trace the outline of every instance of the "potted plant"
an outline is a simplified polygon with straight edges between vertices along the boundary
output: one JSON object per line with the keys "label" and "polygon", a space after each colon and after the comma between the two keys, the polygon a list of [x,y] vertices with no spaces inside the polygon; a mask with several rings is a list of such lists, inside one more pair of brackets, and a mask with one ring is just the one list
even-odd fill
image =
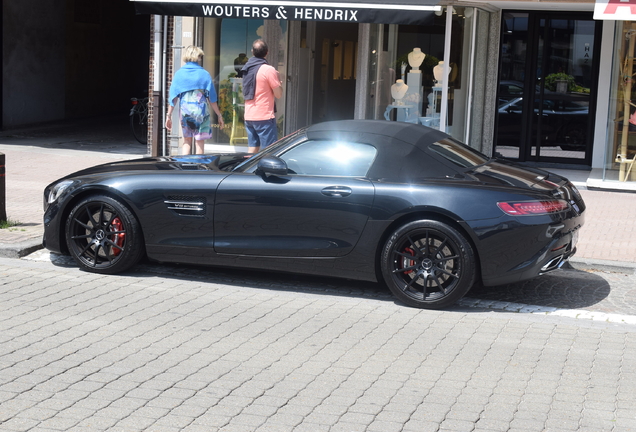
{"label": "potted plant", "polygon": [[548,75],[545,79],[545,86],[548,90],[555,91],[561,93],[571,92],[575,90],[576,84],[574,77],[568,74],[564,73],[555,73]]}

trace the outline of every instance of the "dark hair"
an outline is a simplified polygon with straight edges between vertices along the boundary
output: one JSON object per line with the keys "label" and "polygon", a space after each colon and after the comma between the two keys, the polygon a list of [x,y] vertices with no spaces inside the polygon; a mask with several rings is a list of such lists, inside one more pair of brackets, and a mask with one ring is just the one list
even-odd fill
{"label": "dark hair", "polygon": [[264,58],[268,53],[268,47],[266,43],[266,42],[261,39],[255,40],[252,46],[252,52],[255,57],[260,58]]}

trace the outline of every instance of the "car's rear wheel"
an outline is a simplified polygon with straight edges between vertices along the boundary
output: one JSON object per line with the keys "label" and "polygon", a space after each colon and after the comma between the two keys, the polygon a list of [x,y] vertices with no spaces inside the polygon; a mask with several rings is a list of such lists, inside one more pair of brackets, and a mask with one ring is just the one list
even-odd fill
{"label": "car's rear wheel", "polygon": [[472,246],[459,231],[449,225],[433,220],[423,220],[409,223],[399,228],[390,236],[383,249],[381,259],[381,267],[384,279],[389,288],[398,299],[410,306],[429,309],[438,309],[450,306],[463,297],[474,284],[476,277],[475,257]]}
{"label": "car's rear wheel", "polygon": [[139,222],[129,209],[117,200],[107,196],[95,195],[84,199],[77,204],[70,213],[66,221],[66,240],[69,251],[73,258],[82,269],[92,272],[104,274],[114,274],[127,270],[138,262],[142,256],[144,250]]}

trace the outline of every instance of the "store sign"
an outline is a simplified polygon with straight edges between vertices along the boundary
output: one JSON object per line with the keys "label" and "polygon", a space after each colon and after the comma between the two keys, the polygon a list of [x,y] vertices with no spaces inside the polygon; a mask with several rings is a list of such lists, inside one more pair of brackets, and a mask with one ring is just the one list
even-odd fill
{"label": "store sign", "polygon": [[418,4],[401,5],[373,3],[369,4],[365,3],[312,2],[306,1],[253,1],[243,2],[239,1],[230,3],[201,1],[196,3],[174,0],[157,1],[153,0],[135,0],[137,13],[176,16],[192,16],[222,18],[296,20],[359,23],[428,24],[434,19],[434,11],[442,8],[438,6],[427,5],[425,1],[418,0]]}
{"label": "store sign", "polygon": [[594,19],[599,20],[636,20],[636,0],[597,0],[595,4]]}
{"label": "store sign", "polygon": [[245,18],[291,20],[314,20],[335,21],[358,22],[360,10],[350,9],[326,8],[288,7],[280,6],[276,7],[258,6],[254,6],[202,5],[203,16],[221,18]]}

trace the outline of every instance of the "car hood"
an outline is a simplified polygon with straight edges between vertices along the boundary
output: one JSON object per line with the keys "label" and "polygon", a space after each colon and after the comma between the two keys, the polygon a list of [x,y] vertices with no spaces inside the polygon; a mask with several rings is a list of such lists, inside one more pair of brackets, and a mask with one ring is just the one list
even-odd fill
{"label": "car hood", "polygon": [[480,182],[488,185],[511,186],[524,189],[528,189],[542,191],[551,191],[567,183],[568,180],[556,174],[539,169],[524,167],[504,161],[494,159],[485,164],[475,167],[465,173]]}
{"label": "car hood", "polygon": [[221,153],[219,154],[193,155],[185,156],[157,157],[152,157],[107,163],[88,168],[74,173],[66,177],[92,176],[90,175],[109,173],[129,173],[139,171],[212,171],[227,172],[234,166],[246,159],[246,153]]}

